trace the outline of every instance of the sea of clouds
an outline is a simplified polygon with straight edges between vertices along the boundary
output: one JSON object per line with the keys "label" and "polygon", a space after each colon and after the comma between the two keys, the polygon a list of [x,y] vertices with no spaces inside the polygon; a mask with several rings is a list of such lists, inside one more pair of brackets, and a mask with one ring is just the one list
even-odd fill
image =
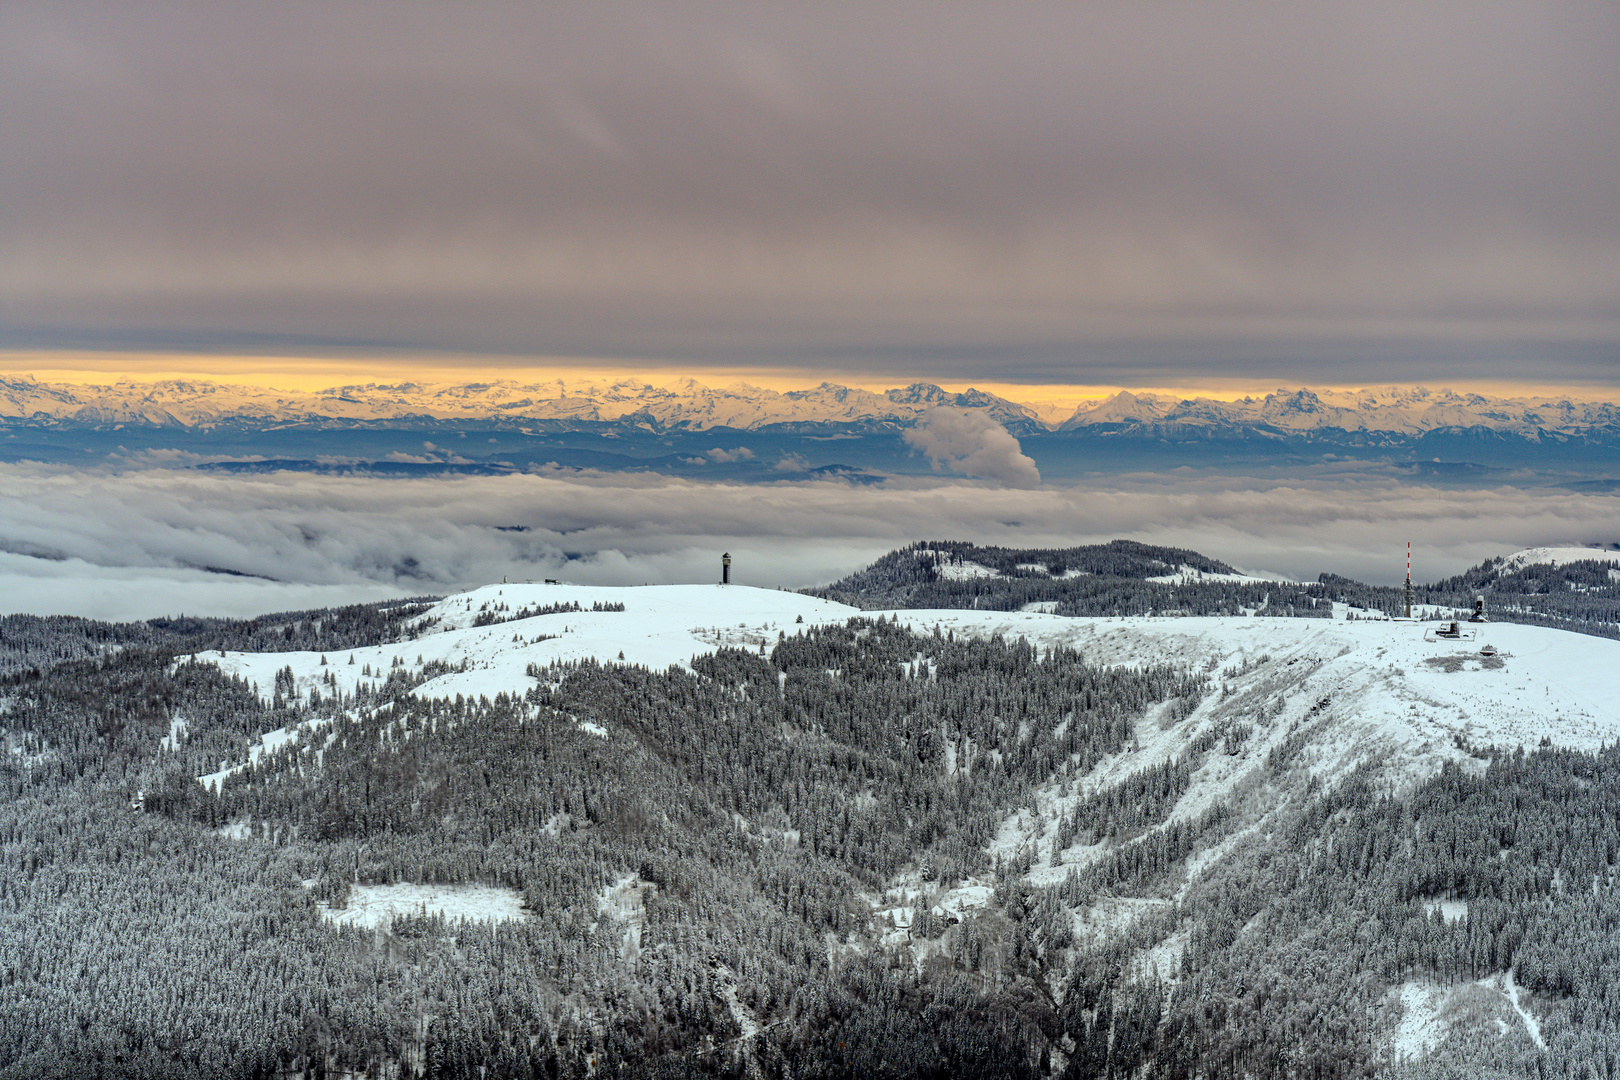
{"label": "sea of clouds", "polygon": [[64,614],[119,620],[179,614],[241,615],[450,591],[495,581],[555,577],[587,584],[667,583],[716,580],[721,550],[733,554],[735,581],[773,588],[829,583],[891,549],[916,539],[962,539],[1019,546],[1062,546],[1127,538],[1199,550],[1243,568],[1307,580],[1326,570],[1391,584],[1404,574],[1406,540],[1411,538],[1419,580],[1449,576],[1489,557],[1529,545],[1620,540],[1620,496],[1579,494],[1553,489],[1448,490],[1377,479],[1284,482],[1206,474],[1117,479],[1095,486],[1010,487],[957,479],[856,485],[828,481],[737,485],[604,473],[391,479],[287,473],[232,477],[185,469],[91,472],[25,464],[0,466],[0,611]]}

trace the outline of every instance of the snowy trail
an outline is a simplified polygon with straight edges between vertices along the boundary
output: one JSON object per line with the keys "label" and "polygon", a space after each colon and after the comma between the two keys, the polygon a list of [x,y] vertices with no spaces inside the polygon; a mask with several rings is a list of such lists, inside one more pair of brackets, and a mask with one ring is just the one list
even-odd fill
{"label": "snowy trail", "polygon": [[1514,979],[1514,969],[1510,966],[1503,979],[1503,992],[1508,999],[1511,1006],[1521,1019],[1527,1032],[1539,1049],[1545,1050],[1547,1045],[1542,1036],[1539,1022],[1522,1004],[1520,998],[1520,990]]}

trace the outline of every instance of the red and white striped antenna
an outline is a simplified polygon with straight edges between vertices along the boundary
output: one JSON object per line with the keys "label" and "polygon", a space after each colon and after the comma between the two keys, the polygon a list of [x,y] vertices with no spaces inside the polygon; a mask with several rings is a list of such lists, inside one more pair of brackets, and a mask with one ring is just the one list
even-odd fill
{"label": "red and white striped antenna", "polygon": [[1407,567],[1405,586],[1405,616],[1409,621],[1412,617],[1412,596],[1411,563],[1411,540],[1408,540]]}

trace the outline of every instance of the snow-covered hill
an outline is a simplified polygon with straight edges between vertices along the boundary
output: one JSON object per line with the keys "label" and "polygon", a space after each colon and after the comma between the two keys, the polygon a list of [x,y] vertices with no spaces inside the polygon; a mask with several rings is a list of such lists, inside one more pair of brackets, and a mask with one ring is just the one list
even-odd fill
{"label": "snow-covered hill", "polygon": [[[957,959],[976,919],[1001,927],[1026,888],[1033,906],[1082,946],[1124,942],[1121,985],[1184,982],[1183,958],[1198,953],[1199,920],[1270,859],[1314,803],[1354,775],[1372,780],[1371,790],[1406,797],[1448,762],[1483,774],[1489,748],[1556,746],[1592,751],[1620,737],[1620,709],[1609,674],[1620,661],[1620,641],[1522,625],[1478,624],[1471,638],[1435,641],[1423,623],[1282,618],[1065,618],[1037,613],[915,609],[867,613],[795,593],[716,585],[622,588],[502,583],[446,599],[418,618],[414,640],[332,653],[216,653],[197,657],[257,683],[261,695],[331,696],[402,673],[427,677],[410,692],[431,699],[524,694],[538,684],[532,668],[572,659],[677,666],[721,646],[767,651],[781,637],[858,616],[891,620],[927,637],[1026,639],[1040,649],[1075,648],[1091,663],[1112,666],[1168,665],[1201,677],[1201,692],[1148,707],[1114,751],[1077,769],[1060,769],[998,810],[983,850],[996,872],[939,879],[923,866],[907,867],[878,887],[852,896],[846,912],[868,910],[841,938],[827,934],[828,958],[880,949],[911,960],[919,971]],[[1385,1011],[1371,1021],[1378,1053],[1398,1061],[1426,1058],[1459,1034],[1458,1009],[1473,1009],[1493,1023],[1491,1037],[1545,1047],[1546,999],[1530,997],[1509,964],[1469,983],[1415,977],[1375,990]],[[322,907],[325,918],[370,926],[419,909],[457,918],[523,919],[518,893],[479,885],[437,886],[394,882],[353,886],[346,909]],[[1081,800],[1130,790],[1132,777],[1167,776],[1184,768],[1161,817],[1136,828],[1098,832],[1073,826]],[[1152,889],[1069,888],[1178,829],[1199,833],[1218,811],[1223,824],[1173,863]],[[660,887],[631,870],[600,891],[595,904],[629,963],[639,955],[647,895]],[[312,719],[295,728],[265,733],[247,756],[199,778],[211,788],[265,755],[293,748],[315,763],[341,745],[329,719]],[[610,712],[572,718],[590,750],[634,755],[645,728],[624,726]],[[953,782],[991,758],[971,740],[942,731],[941,782]],[[1447,925],[1468,919],[1470,896],[1438,891],[1417,896],[1412,907]],[[799,829],[733,816],[739,830],[798,845]],[[1055,997],[1070,974],[1054,948],[1054,967],[1036,974]],[[910,678],[949,678],[920,661],[900,661]],[[543,829],[555,837],[566,827],[556,815]],[[247,835],[253,823],[230,824],[230,835]],[[1204,915],[1172,918],[1181,906]]]}
{"label": "snow-covered hill", "polygon": [[[841,621],[861,613],[851,607],[790,592],[736,586],[702,585],[603,587],[563,585],[501,584],[453,596],[438,603],[418,621],[427,631],[415,640],[336,653],[210,653],[200,657],[258,685],[263,698],[270,700],[277,671],[290,666],[300,697],[311,692],[353,694],[360,685],[380,686],[396,668],[415,673],[434,663],[459,669],[417,686],[415,693],[425,697],[520,695],[535,683],[526,673],[528,666],[592,659],[626,662],[661,669],[721,647],[769,648],[781,633],[798,633],[808,626]],[[474,626],[480,615],[506,619],[525,610],[574,605],[580,609]],[[624,604],[624,611],[593,611],[593,606]]]}
{"label": "snow-covered hill", "polygon": [[[1004,830],[1000,845],[1041,849],[1041,865],[1049,864],[1057,817],[1083,791],[1104,787],[1137,770],[1181,755],[1202,735],[1234,733],[1231,753],[1211,755],[1175,813],[1187,817],[1236,792],[1278,746],[1295,741],[1317,777],[1328,782],[1370,762],[1400,784],[1426,776],[1447,760],[1472,761],[1470,747],[1537,745],[1544,737],[1559,745],[1590,750],[1620,737],[1620,708],[1609,674],[1620,666],[1620,642],[1538,627],[1485,623],[1469,641],[1427,640],[1422,624],[1277,618],[1069,618],[1034,612],[911,609],[888,613],[866,612],[791,592],[719,585],[608,587],[502,584],[447,598],[421,618],[425,632],[416,640],[333,653],[211,653],[198,657],[253,682],[268,701],[280,670],[290,667],[296,696],[351,694],[361,685],[379,686],[394,671],[449,670],[420,684],[413,693],[434,698],[521,695],[536,684],[528,667],[591,658],[663,669],[724,646],[768,651],[780,637],[857,616],[894,618],[918,632],[1025,638],[1040,648],[1077,647],[1092,662],[1114,665],[1170,664],[1205,673],[1210,691],[1192,715],[1174,725],[1149,716],[1140,726],[1135,748],[1098,767],[1080,790],[1043,795],[1043,813]],[[527,609],[577,605],[582,608],[476,626],[479,617],[509,618]],[[297,738],[297,731],[267,733],[264,750]],[[1086,853],[1076,850],[1049,867],[1056,873]],[[620,605],[624,610],[590,611],[594,605]]]}
{"label": "snow-covered hill", "polygon": [[1572,562],[1589,561],[1620,563],[1620,549],[1570,545],[1527,548],[1499,558],[1494,562],[1504,571],[1515,571],[1531,565],[1544,565],[1561,566]]}

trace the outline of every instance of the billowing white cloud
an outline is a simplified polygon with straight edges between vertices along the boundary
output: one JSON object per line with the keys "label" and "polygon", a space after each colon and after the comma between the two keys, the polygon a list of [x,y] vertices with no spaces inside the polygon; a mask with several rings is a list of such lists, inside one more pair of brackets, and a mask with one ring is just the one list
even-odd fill
{"label": "billowing white cloud", "polygon": [[1107,486],[1020,489],[960,481],[892,482],[874,487],[822,481],[748,485],[581,473],[390,480],[288,473],[233,478],[188,470],[90,474],[33,466],[0,467],[0,610],[71,613],[106,618],[248,612],[457,589],[493,581],[553,577],[594,585],[710,581],[722,550],[734,554],[734,579],[746,585],[795,587],[828,582],[913,539],[955,538],[1019,546],[1063,546],[1128,538],[1195,549],[1243,567],[1310,579],[1327,570],[1374,582],[1395,583],[1404,572],[1405,542],[1413,539],[1417,577],[1430,581],[1525,545],[1620,540],[1620,497],[1540,489],[1472,491],[1406,486],[1382,478],[1276,481],[1200,474],[1110,481]]}
{"label": "billowing white cloud", "polygon": [[942,405],[925,413],[916,426],[905,431],[904,440],[927,456],[937,470],[942,467],[962,475],[993,480],[1012,487],[1032,487],[1040,483],[1040,476],[1034,461],[1023,453],[1017,439],[982,411],[969,412]]}

